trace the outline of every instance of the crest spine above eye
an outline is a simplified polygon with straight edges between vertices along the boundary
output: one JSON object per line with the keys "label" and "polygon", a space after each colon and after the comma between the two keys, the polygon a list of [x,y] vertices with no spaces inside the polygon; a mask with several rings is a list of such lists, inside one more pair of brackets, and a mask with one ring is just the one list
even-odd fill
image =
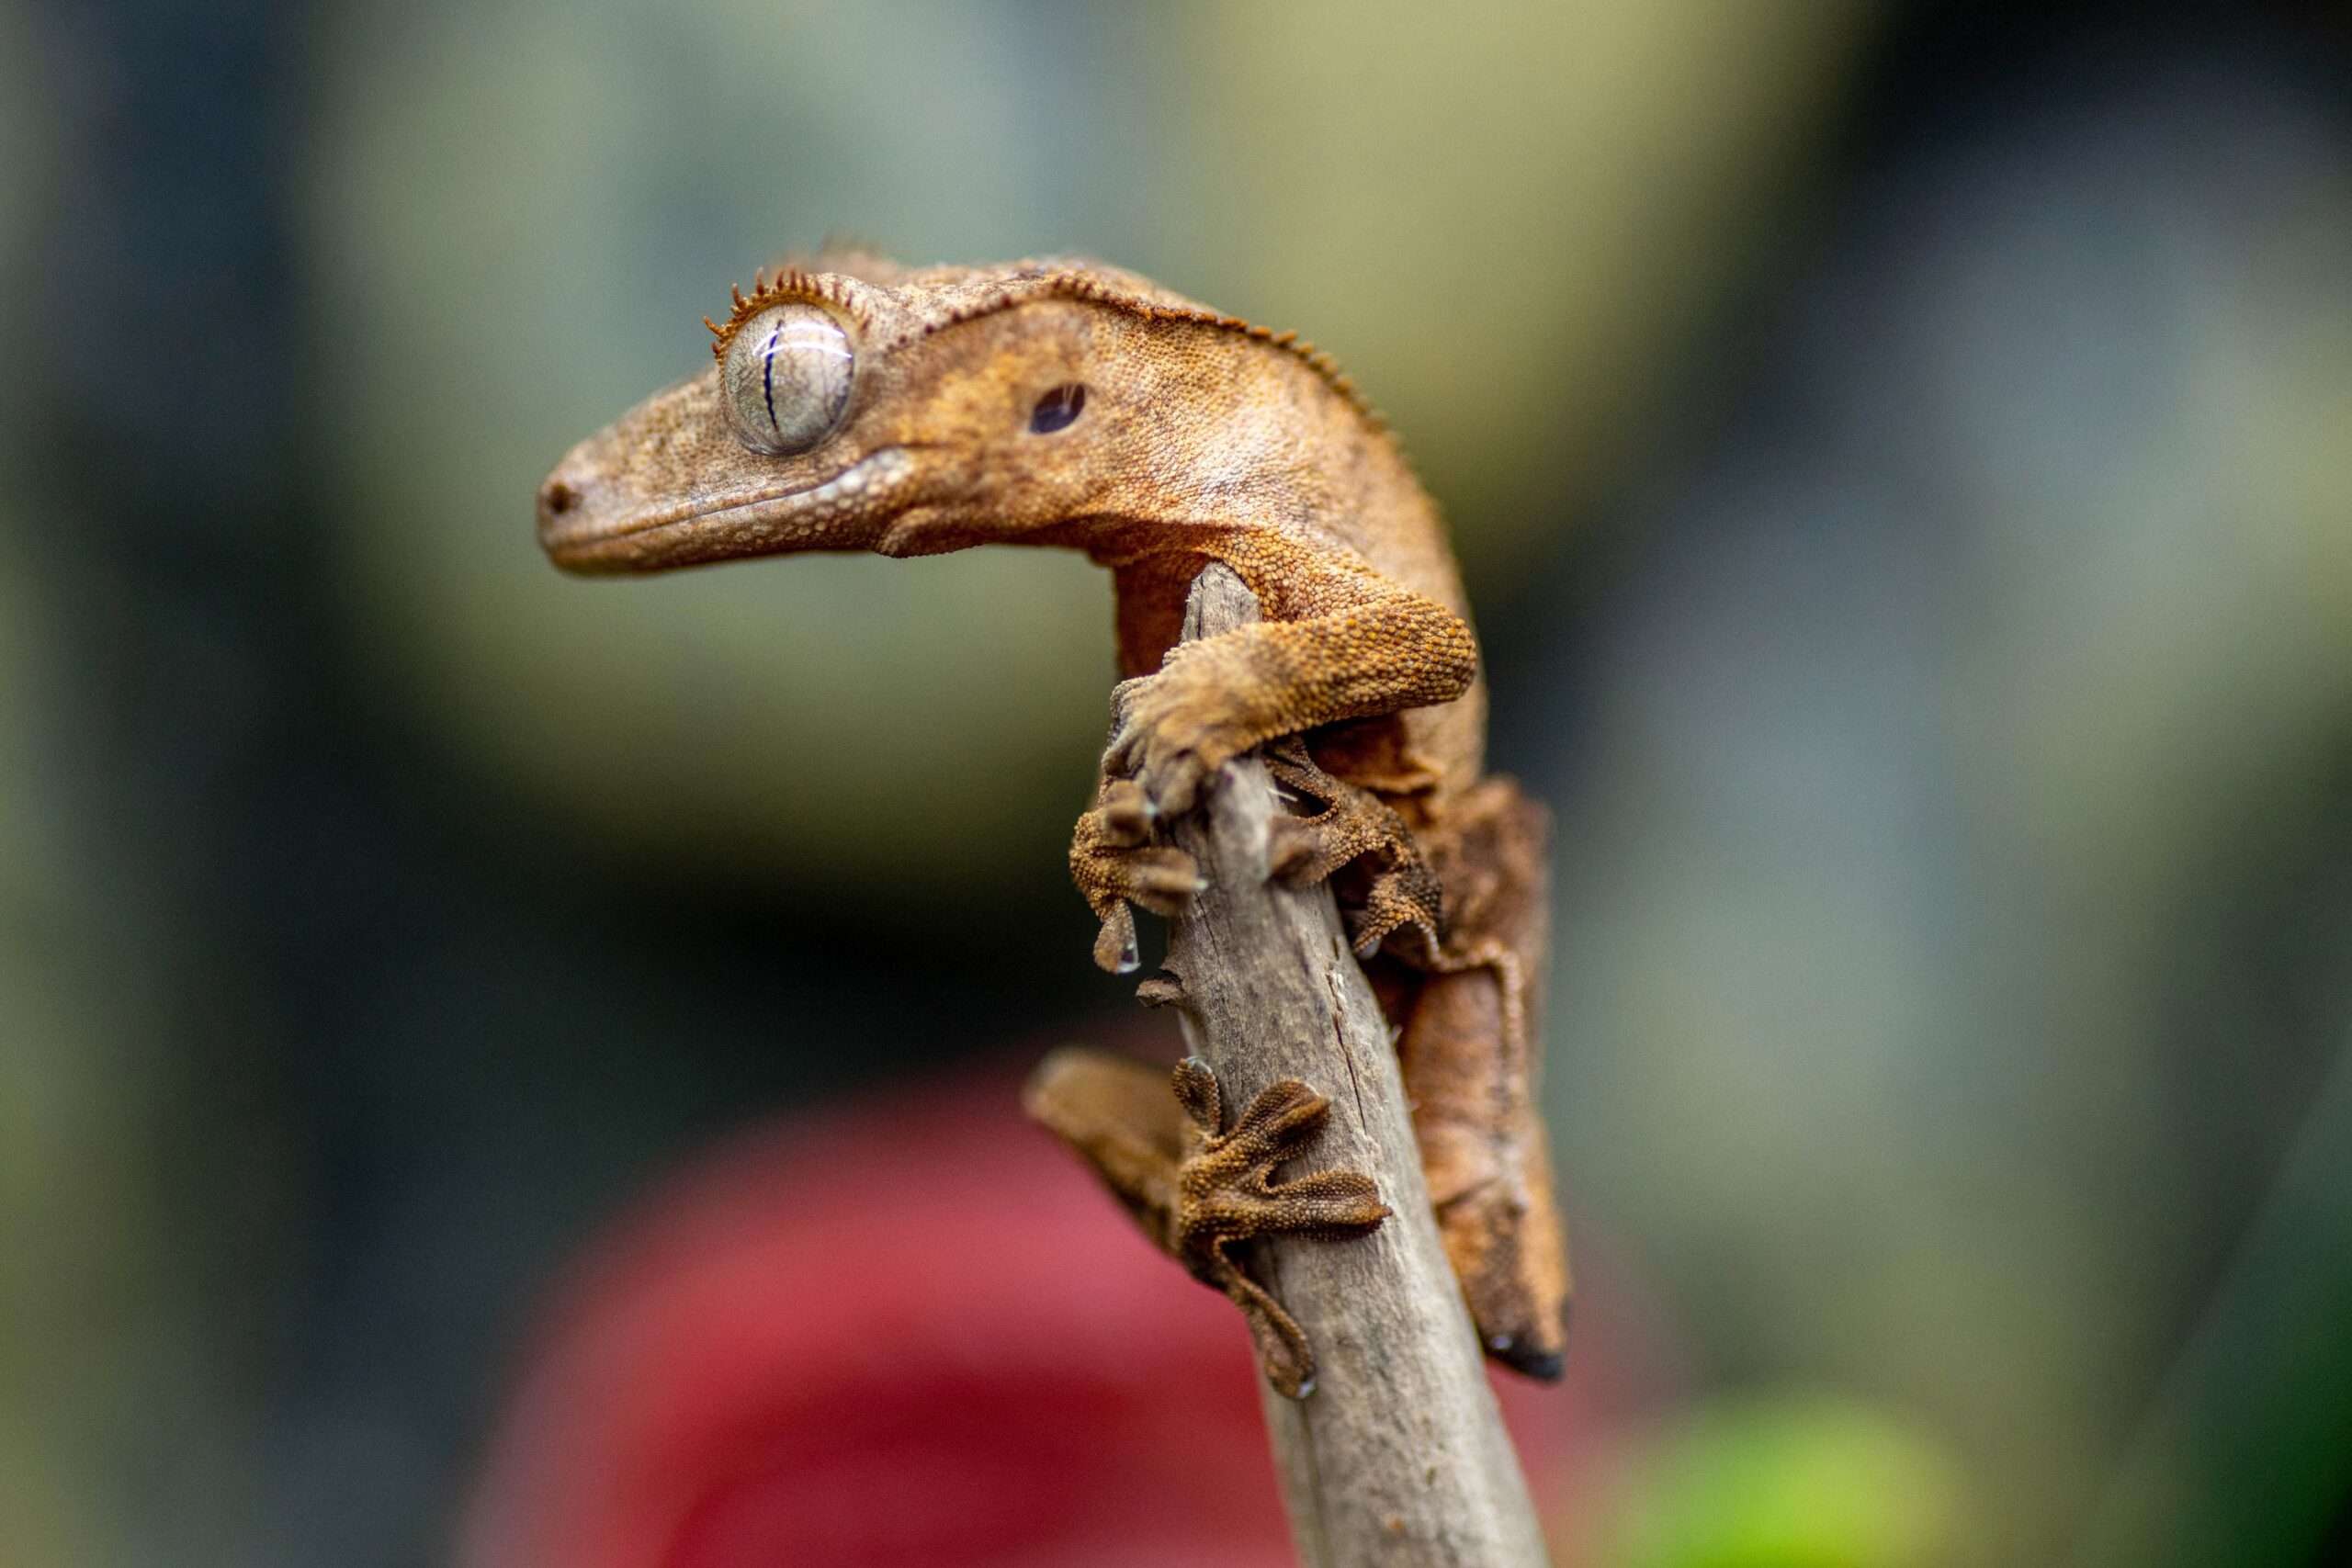
{"label": "crest spine above eye", "polygon": [[722,362],[735,336],[748,320],[772,306],[786,303],[822,303],[833,307],[863,326],[865,318],[831,275],[810,274],[796,266],[786,266],[771,278],[763,268],[754,273],[753,288],[748,295],[730,283],[730,310],[723,324],[705,315],[703,324],[714,334],[713,357]]}

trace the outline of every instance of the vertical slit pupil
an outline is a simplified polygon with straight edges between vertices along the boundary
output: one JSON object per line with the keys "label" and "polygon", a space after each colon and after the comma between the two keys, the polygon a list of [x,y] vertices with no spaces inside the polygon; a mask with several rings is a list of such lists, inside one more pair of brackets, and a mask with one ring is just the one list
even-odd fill
{"label": "vertical slit pupil", "polygon": [[763,372],[763,394],[770,427],[781,433],[775,404],[774,385],[775,362],[784,328],[784,322],[780,318],[775,324],[762,348]]}
{"label": "vertical slit pupil", "polygon": [[1049,434],[1064,428],[1073,423],[1083,410],[1087,391],[1082,385],[1073,383],[1056,387],[1042,396],[1035,407],[1030,423],[1033,433]]}

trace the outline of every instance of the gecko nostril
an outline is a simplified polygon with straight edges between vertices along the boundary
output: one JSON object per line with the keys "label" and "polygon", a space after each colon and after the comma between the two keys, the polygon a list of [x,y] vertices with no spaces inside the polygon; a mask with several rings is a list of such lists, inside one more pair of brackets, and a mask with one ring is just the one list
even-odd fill
{"label": "gecko nostril", "polygon": [[562,515],[576,507],[582,498],[581,492],[563,479],[549,479],[542,489],[540,499],[544,513],[550,517]]}

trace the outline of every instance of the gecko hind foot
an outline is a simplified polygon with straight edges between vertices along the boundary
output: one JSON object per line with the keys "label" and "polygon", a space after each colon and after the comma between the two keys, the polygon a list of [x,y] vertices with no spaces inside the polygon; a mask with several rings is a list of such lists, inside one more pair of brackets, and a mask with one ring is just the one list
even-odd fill
{"label": "gecko hind foot", "polygon": [[1390,1214],[1370,1176],[1351,1170],[1323,1171],[1280,1182],[1271,1179],[1273,1168],[1306,1153],[1322,1134],[1330,1102],[1297,1079],[1279,1080],[1254,1098],[1229,1131],[1223,1129],[1222,1092],[1208,1064],[1193,1056],[1178,1065],[1171,1083],[1193,1127],[1189,1151],[1179,1166],[1176,1206],[1170,1219],[1169,1247],[1196,1278],[1226,1293],[1244,1314],[1268,1379],[1285,1396],[1300,1399],[1312,1390],[1315,1360],[1303,1331],[1283,1307],[1228,1256],[1231,1244],[1261,1236],[1293,1234],[1337,1240],[1366,1234]]}
{"label": "gecko hind foot", "polygon": [[1370,871],[1361,886],[1348,888],[1344,905],[1351,942],[1359,957],[1368,957],[1396,938],[1415,955],[1436,955],[1444,924],[1441,886],[1406,823],[1393,808],[1368,791],[1330,775],[1316,765],[1295,739],[1267,750],[1268,771],[1287,794],[1320,804],[1321,809],[1309,816],[1277,816],[1271,825],[1270,870],[1290,886],[1313,886],[1360,862]]}

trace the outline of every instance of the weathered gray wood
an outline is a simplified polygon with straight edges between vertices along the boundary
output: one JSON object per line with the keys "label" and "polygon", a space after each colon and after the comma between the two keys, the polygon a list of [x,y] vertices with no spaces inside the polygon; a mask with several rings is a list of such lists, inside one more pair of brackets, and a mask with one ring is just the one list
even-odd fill
{"label": "weathered gray wood", "polygon": [[[1227,1108],[1241,1108],[1275,1079],[1296,1077],[1330,1098],[1329,1131],[1296,1170],[1349,1168],[1372,1174],[1394,1214],[1368,1237],[1339,1242],[1283,1236],[1255,1244],[1258,1276],[1302,1325],[1317,1363],[1311,1395],[1294,1403],[1261,1383],[1268,1426],[1301,1558],[1311,1568],[1377,1564],[1534,1565],[1547,1561],[1532,1507],[1484,1370],[1483,1358],[1431,1215],[1387,1023],[1348,946],[1329,889],[1294,890],[1268,882],[1268,824],[1280,808],[1263,764],[1253,754],[1228,765],[1201,811],[1172,826],[1170,839],[1198,860],[1209,886],[1172,927],[1166,969],[1175,985],[1147,983],[1159,998],[1173,991],[1190,1047],[1216,1071]],[[1195,582],[1184,628],[1188,640],[1256,621],[1257,602],[1228,568],[1212,564]]]}

